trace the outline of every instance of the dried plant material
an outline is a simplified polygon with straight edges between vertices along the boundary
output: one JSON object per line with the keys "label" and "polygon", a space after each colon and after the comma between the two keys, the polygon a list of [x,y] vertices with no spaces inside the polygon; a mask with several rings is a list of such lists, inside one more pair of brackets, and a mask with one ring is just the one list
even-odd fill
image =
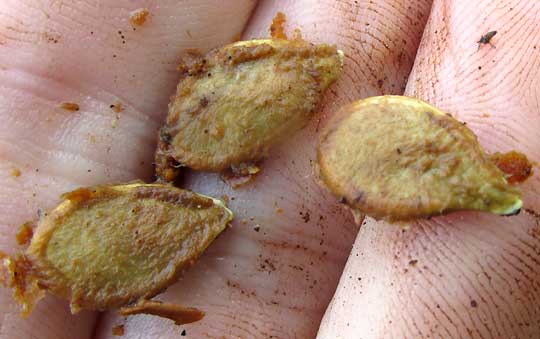
{"label": "dried plant material", "polygon": [[65,110],[75,112],[75,111],[79,111],[80,108],[78,104],[77,103],[69,102],[63,102],[61,103],[60,103],[59,107]]}
{"label": "dried plant material", "polygon": [[121,325],[117,325],[112,328],[112,334],[115,336],[123,336],[125,333],[125,328],[123,324],[119,324]]}
{"label": "dried plant material", "polygon": [[32,311],[35,305],[45,296],[45,292],[32,272],[34,268],[31,261],[24,255],[18,255],[13,258],[4,253],[0,253],[0,260],[2,260],[0,267],[0,284],[13,290],[13,299],[20,305],[22,317],[27,317]]}
{"label": "dried plant material", "polygon": [[269,27],[270,36],[275,39],[283,39],[287,40],[287,36],[284,29],[284,25],[286,21],[286,17],[284,13],[278,11],[272,21],[270,28]]}
{"label": "dried plant material", "polygon": [[522,205],[519,190],[509,185],[503,174],[490,160],[480,146],[475,135],[463,124],[426,103],[412,98],[396,96],[381,96],[358,101],[345,107],[337,113],[324,129],[318,149],[318,156],[321,178],[334,194],[342,198],[350,207],[375,218],[393,221],[406,220],[440,214],[458,210],[479,210],[504,215],[518,214]]}
{"label": "dried plant material", "polygon": [[359,210],[352,208],[350,208],[355,224],[360,226],[364,220],[366,215]]}
{"label": "dried plant material", "polygon": [[121,102],[116,102],[115,104],[111,104],[110,107],[115,113],[121,113],[124,109],[124,108]]}
{"label": "dried plant material", "polygon": [[11,176],[16,177],[16,178],[21,176],[22,173],[21,172],[18,168],[14,167],[13,167],[10,172]]}
{"label": "dried plant material", "polygon": [[158,138],[154,161],[155,175],[158,181],[171,182],[175,181],[179,176],[181,172],[180,166],[176,160],[168,154],[171,154],[171,149],[170,144],[172,137],[165,129],[161,129]]}
{"label": "dried plant material", "polygon": [[170,105],[166,125],[161,129],[159,146],[156,156],[156,172],[168,174],[168,169],[162,167],[173,161],[196,170],[223,171],[233,165],[255,162],[263,157],[271,145],[304,126],[316,111],[323,92],[341,73],[343,54],[334,47],[323,45],[314,45],[304,41],[291,41],[266,39],[239,42],[211,51],[205,56],[190,54],[179,68],[183,76]]}
{"label": "dried plant material", "polygon": [[491,159],[495,164],[502,172],[506,174],[506,178],[509,183],[520,183],[524,181],[530,177],[533,173],[532,168],[533,165],[525,155],[519,152],[515,151],[511,151],[503,154],[497,152],[491,156]]}
{"label": "dried plant material", "polygon": [[201,320],[205,315],[205,313],[195,308],[190,308],[175,304],[163,303],[157,301],[141,300],[135,305],[121,308],[118,314],[125,316],[140,314],[150,314],[170,319],[174,321],[176,325],[181,325],[195,322]]}
{"label": "dried plant material", "polygon": [[228,183],[231,187],[235,189],[250,183],[261,170],[257,165],[243,163],[237,166],[231,166],[231,168],[227,170],[222,173],[222,179]]}
{"label": "dried plant material", "polygon": [[[24,257],[26,263],[30,264],[26,274],[18,274],[19,279],[25,279],[21,284],[16,282],[9,285],[22,290],[20,301],[32,306],[32,295],[27,296],[26,286],[33,284],[59,297],[69,300],[72,312],[76,314],[80,309],[101,310],[123,306],[141,299],[150,298],[161,292],[174,282],[182,271],[190,266],[232,219],[232,213],[218,200],[166,185],[133,183],[121,185],[82,188],[63,195],[63,201],[53,210],[42,217]],[[17,264],[11,271],[16,271],[16,267],[26,267]]]}
{"label": "dried plant material", "polygon": [[27,222],[22,225],[21,226],[16,236],[17,243],[20,245],[28,245],[33,235],[33,223],[31,222]]}
{"label": "dried plant material", "polygon": [[129,16],[129,19],[132,26],[142,26],[146,21],[149,14],[149,10],[145,8],[140,8],[131,12]]}

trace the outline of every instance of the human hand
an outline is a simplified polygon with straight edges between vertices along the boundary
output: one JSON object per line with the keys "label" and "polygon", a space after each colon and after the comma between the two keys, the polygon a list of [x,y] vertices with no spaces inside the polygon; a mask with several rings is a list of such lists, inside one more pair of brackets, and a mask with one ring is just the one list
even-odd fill
{"label": "human hand", "polygon": [[[248,186],[233,190],[216,175],[194,174],[185,179],[186,187],[218,197],[226,194],[236,215],[234,226],[217,239],[195,266],[158,299],[201,308],[208,314],[201,322],[179,327],[165,319],[139,315],[126,320],[110,312],[100,316],[88,311],[72,317],[65,302],[48,296],[29,319],[22,319],[7,290],[0,292],[1,317],[0,338],[112,338],[111,328],[123,323],[126,337],[141,338],[183,337],[200,338],[311,338],[317,333],[322,315],[335,292],[334,299],[323,320],[319,333],[321,338],[441,337],[534,337],[540,335],[539,320],[540,221],[530,211],[540,212],[538,175],[523,184],[526,211],[517,217],[507,218],[468,212],[413,223],[408,231],[368,219],[350,252],[358,230],[349,215],[314,179],[312,167],[317,132],[328,116],[342,105],[367,96],[404,93],[422,98],[468,123],[488,151],[520,150],[535,160],[540,159],[538,101],[537,42],[539,6],[531,2],[482,1],[471,8],[458,1],[436,1],[409,81],[407,81],[431,7],[431,1],[341,1],[262,1],[255,10],[253,1],[159,1],[78,2],[14,0],[0,3],[1,126],[0,205],[0,249],[11,253],[17,248],[13,237],[22,222],[36,218],[37,209],[53,207],[59,194],[79,186],[152,178],[152,160],[157,130],[163,120],[178,77],[175,69],[183,50],[196,47],[204,50],[236,39],[246,26],[242,38],[264,37],[277,10],[286,13],[289,32],[298,26],[307,40],[335,44],[346,53],[344,74],[325,96],[323,111],[302,131],[272,151],[259,176]],[[150,9],[149,21],[134,31],[129,23],[129,12],[142,6]],[[500,33],[493,39],[496,49],[475,45],[482,34],[495,29]],[[57,107],[62,100],[80,103],[79,112],[68,112]],[[109,106],[121,103],[124,109],[119,114]]]}

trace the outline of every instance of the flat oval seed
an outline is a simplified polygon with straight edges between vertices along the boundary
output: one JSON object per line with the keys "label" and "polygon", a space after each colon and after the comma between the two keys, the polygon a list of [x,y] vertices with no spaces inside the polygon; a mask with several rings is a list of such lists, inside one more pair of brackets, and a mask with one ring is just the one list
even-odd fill
{"label": "flat oval seed", "polygon": [[522,204],[519,191],[507,183],[502,172],[493,164],[480,146],[475,135],[463,124],[426,103],[413,98],[397,96],[381,96],[358,101],[341,109],[323,130],[318,150],[321,179],[336,196],[342,197],[349,206],[373,217],[394,221],[425,217],[457,210],[479,210],[504,215],[518,214]]}
{"label": "flat oval seed", "polygon": [[170,162],[162,158],[170,157],[180,164],[197,170],[222,171],[233,165],[255,162],[264,156],[269,146],[305,125],[315,112],[325,90],[340,74],[344,55],[334,47],[313,44],[297,40],[292,41],[272,39],[239,42],[211,51],[205,56],[196,56],[186,61],[181,68],[184,76],[170,105],[166,124],[160,132],[160,140],[156,156],[156,171],[158,176],[171,178],[172,170],[166,168]]}
{"label": "flat oval seed", "polygon": [[26,255],[34,266],[32,271],[41,287],[58,296],[70,300],[72,312],[76,312],[80,309],[91,309],[102,310],[122,306],[141,299],[151,298],[173,283],[184,269],[193,264],[197,258],[232,219],[232,213],[218,200],[166,185],[133,183],[123,185],[83,188],[64,195],[64,201],[40,221]]}

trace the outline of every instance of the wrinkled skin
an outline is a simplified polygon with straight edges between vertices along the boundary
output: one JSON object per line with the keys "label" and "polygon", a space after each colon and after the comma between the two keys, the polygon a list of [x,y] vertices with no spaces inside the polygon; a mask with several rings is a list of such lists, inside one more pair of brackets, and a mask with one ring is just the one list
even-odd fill
{"label": "wrinkled skin", "polygon": [[[534,214],[540,212],[540,181],[537,173],[523,185],[525,207],[530,210],[510,219],[476,213],[460,213],[412,224],[409,230],[368,219],[359,232],[348,212],[315,182],[310,160],[314,160],[314,142],[321,123],[341,105],[366,96],[403,93],[419,97],[467,122],[487,151],[520,150],[536,161],[540,160],[538,51],[540,47],[540,5],[533,1],[479,1],[473,6],[461,1],[430,0],[404,1],[263,1],[257,5],[249,0],[218,1],[159,1],[159,8],[144,1],[105,1],[7,0],[0,2],[0,158],[0,250],[11,252],[17,249],[14,236],[20,223],[36,217],[37,209],[53,207],[59,194],[79,186],[136,179],[151,180],[151,161],[157,133],[178,78],[174,68],[182,51],[191,46],[205,50],[231,41],[242,32],[244,38],[264,36],[277,9],[287,13],[287,32],[298,26],[308,40],[337,44],[347,54],[343,76],[327,93],[323,110],[305,129],[272,152],[254,183],[233,191],[215,175],[195,174],[185,180],[186,186],[213,196],[228,195],[237,216],[234,226],[211,246],[200,262],[160,298],[203,309],[208,315],[200,323],[179,327],[167,320],[141,315],[125,319],[110,313],[100,314],[85,312],[71,318],[67,303],[48,297],[28,320],[21,319],[7,292],[0,290],[0,338],[112,338],[111,327],[125,323],[125,338],[179,338],[184,328],[191,338],[312,338],[318,333],[319,338],[460,337],[537,338],[540,334],[540,222]],[[146,5],[151,14],[147,22],[135,32],[129,27],[128,12]],[[495,28],[500,32],[491,41],[497,48],[476,45],[481,35]],[[79,102],[81,110],[74,113],[56,108],[60,101]],[[126,107],[117,120],[109,106],[119,101]],[[23,173],[18,177],[13,176],[13,166]]]}

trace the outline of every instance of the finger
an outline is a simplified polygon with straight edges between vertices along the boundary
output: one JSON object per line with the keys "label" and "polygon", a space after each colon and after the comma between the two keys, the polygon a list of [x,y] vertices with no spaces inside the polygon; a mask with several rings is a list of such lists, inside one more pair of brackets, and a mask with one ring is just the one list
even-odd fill
{"label": "finger", "polygon": [[[5,0],[0,3],[0,115],[2,119],[0,126],[0,249],[11,253],[17,249],[14,236],[19,225],[28,220],[36,219],[38,208],[50,208],[58,199],[59,194],[78,186],[151,177],[151,165],[157,130],[165,114],[169,95],[173,93],[177,81],[176,63],[185,47],[207,49],[232,40],[239,35],[254,5],[253,1],[229,1],[226,6],[216,6],[216,1],[162,1],[158,2],[136,1],[78,1],[74,2]],[[86,312],[61,326],[68,317],[66,303],[52,298],[43,303],[28,321],[21,319],[7,292],[3,291],[0,297],[1,321],[0,337],[15,338],[24,333],[24,338],[65,338],[91,336],[95,316]],[[130,22],[130,11],[147,6],[149,15],[144,25],[133,27]],[[59,107],[63,101],[77,103],[81,109],[73,112]]]}
{"label": "finger", "polygon": [[125,324],[125,337],[176,337],[186,330],[189,337],[200,338],[242,338],[310,338],[314,336],[325,308],[332,294],[357,229],[349,216],[314,180],[312,167],[319,120],[338,106],[358,97],[388,91],[401,92],[411,67],[424,22],[427,18],[428,4],[422,1],[410,11],[400,5],[400,1],[388,2],[384,5],[372,5],[369,1],[348,2],[322,1],[269,1],[260,3],[245,33],[244,38],[268,36],[267,31],[277,11],[283,11],[287,18],[286,28],[289,35],[298,27],[307,40],[335,44],[346,53],[344,75],[329,92],[325,99],[326,107],[306,128],[274,149],[262,165],[262,171],[249,186],[234,190],[220,180],[218,175],[195,174],[186,181],[193,190],[216,196],[227,196],[236,220],[232,227],[215,242],[196,266],[161,297],[165,300],[198,307],[206,312],[206,317],[200,322],[184,327],[174,326],[170,321],[143,316],[126,319],[103,317],[98,333],[100,338],[112,337],[110,328],[119,324]]}
{"label": "finger", "polygon": [[[458,213],[412,223],[409,230],[400,230],[396,226],[370,220],[361,229],[337,291],[319,333],[320,338],[348,338],[355,337],[384,338],[407,337],[496,338],[531,338],[540,336],[538,305],[540,298],[540,217],[540,177],[536,174],[522,185],[525,208],[519,216],[508,218],[479,213]],[[505,1],[480,1],[471,6],[459,1],[436,1],[425,31],[406,93],[424,99],[465,122],[478,136],[481,144],[490,152],[516,149],[525,153],[533,160],[540,160],[540,135],[536,126],[540,126],[539,103],[540,74],[537,65],[540,60],[537,50],[540,46],[539,4],[535,2]],[[488,45],[478,47],[477,42],[483,34],[493,30],[499,31],[492,41],[494,48]]]}

